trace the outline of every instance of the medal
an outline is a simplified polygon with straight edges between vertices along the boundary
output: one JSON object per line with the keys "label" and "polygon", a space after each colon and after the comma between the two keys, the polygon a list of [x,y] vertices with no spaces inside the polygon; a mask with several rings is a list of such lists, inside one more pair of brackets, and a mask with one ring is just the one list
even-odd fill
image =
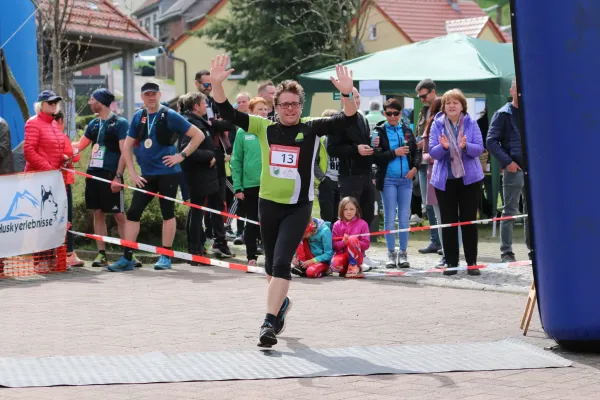
{"label": "medal", "polygon": [[148,149],[152,147],[152,140],[149,138],[145,140],[144,143],[145,148]]}
{"label": "medal", "polygon": [[99,151],[100,147],[98,143],[95,143],[92,148],[92,152],[95,153],[97,153]]}

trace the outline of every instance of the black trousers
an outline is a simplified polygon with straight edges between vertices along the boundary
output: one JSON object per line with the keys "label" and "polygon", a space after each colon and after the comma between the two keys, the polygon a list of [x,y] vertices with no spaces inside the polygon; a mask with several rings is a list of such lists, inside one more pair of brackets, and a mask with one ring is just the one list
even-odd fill
{"label": "black trousers", "polygon": [[267,275],[288,280],[291,280],[291,263],[295,252],[303,237],[306,228],[310,220],[312,211],[312,202],[307,202],[299,204],[282,204],[260,198],[259,201],[259,213],[265,258],[265,268]]}
{"label": "black trousers", "polygon": [[320,183],[318,197],[320,208],[320,217],[325,221],[329,221],[333,226],[338,217],[338,208],[340,200],[340,191],[337,182],[327,177]]}
{"label": "black trousers", "polygon": [[[202,226],[203,215],[203,211],[196,208],[190,207],[186,224],[186,231],[188,239],[188,251],[190,254],[201,255],[206,241],[206,237],[205,232]],[[207,203],[208,207],[218,210],[222,209],[223,202],[219,190],[207,195],[202,189],[202,185],[193,185],[188,185],[190,194],[191,202],[198,205],[203,205]],[[214,214],[211,220],[212,232],[214,235],[216,244],[226,243],[224,223],[223,219],[220,215]]]}
{"label": "black trousers", "polygon": [[369,227],[374,216],[375,189],[370,172],[369,174],[348,176],[344,177],[340,176],[338,180],[340,195],[341,198],[350,196],[355,198],[359,203],[362,214],[362,219],[366,221]]}
{"label": "black trousers", "polygon": [[[245,210],[245,217],[254,221],[259,221],[259,187],[249,188],[244,190],[244,200],[243,202]],[[251,223],[245,223],[244,238],[247,254],[248,261],[257,259],[257,241],[260,235],[260,230],[259,226]],[[238,226],[241,221],[238,220]]]}
{"label": "black trousers", "polygon": [[[442,224],[471,221],[476,220],[478,207],[481,194],[481,182],[476,182],[469,185],[464,185],[463,179],[448,179],[446,182],[446,191],[435,189],[440,209]],[[458,231],[458,227],[442,228],[443,248],[446,261],[449,266],[457,266],[459,262],[459,252]],[[463,245],[467,265],[477,265],[478,239],[477,224],[461,226]]]}

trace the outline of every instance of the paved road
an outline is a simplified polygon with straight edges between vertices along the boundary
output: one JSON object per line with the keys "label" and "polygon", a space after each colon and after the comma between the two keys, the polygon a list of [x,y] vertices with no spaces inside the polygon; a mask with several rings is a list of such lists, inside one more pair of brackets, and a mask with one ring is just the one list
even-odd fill
{"label": "paved road", "polygon": [[[0,303],[2,307],[2,336],[0,352],[4,357],[103,354],[128,354],[161,351],[166,353],[255,349],[256,336],[264,311],[265,281],[261,276],[211,268],[177,265],[173,271],[159,272],[147,268],[124,274],[113,274],[85,268],[69,273],[26,282],[3,280],[0,284]],[[526,296],[511,293],[465,290],[403,283],[397,279],[391,282],[333,279],[295,280],[290,291],[296,302],[290,317],[288,329],[281,339],[281,349],[344,347],[351,345],[379,345],[453,343],[500,340],[509,337],[522,338],[518,327]],[[0,389],[0,399],[153,399],[278,399],[282,398],[369,399],[405,398],[416,399],[596,399],[600,397],[600,356],[562,355],[577,362],[572,368],[516,371],[458,373],[248,381],[14,389]],[[544,336],[536,314],[526,342],[540,347],[554,345]],[[437,277],[448,281],[471,280]]]}

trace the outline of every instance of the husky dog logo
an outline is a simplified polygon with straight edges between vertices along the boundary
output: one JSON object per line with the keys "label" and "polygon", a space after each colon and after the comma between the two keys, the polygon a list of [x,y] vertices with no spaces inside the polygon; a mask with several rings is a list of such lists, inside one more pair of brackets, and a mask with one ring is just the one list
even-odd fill
{"label": "husky dog logo", "polygon": [[58,206],[54,199],[51,188],[50,186],[47,191],[46,191],[43,185],[41,187],[41,214],[42,218],[53,218],[55,222],[57,220]]}

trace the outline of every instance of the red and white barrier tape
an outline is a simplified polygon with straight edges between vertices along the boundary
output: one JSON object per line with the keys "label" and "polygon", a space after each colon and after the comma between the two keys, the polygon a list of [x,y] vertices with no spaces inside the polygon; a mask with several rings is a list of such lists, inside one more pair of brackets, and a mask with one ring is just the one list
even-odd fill
{"label": "red and white barrier tape", "polygon": [[[431,226],[415,227],[405,228],[393,230],[380,231],[362,234],[352,235],[355,236],[373,236],[389,234],[403,232],[412,232],[423,231],[441,228],[455,227],[467,225],[480,224],[484,224],[489,223],[495,221],[516,220],[517,219],[525,218],[529,215],[525,214],[524,215],[508,216],[488,219],[469,221],[446,224],[440,224]],[[342,240],[344,237],[337,237],[332,240]]]}
{"label": "red and white barrier tape", "polygon": [[[155,254],[159,254],[184,260],[197,262],[223,268],[253,273],[266,274],[265,269],[261,267],[255,267],[212,259],[205,257],[167,249],[160,247],[104,236],[91,234],[87,234],[69,230],[70,233],[91,239],[147,252]],[[500,269],[510,267],[526,266],[531,265],[531,261],[518,261],[509,263],[495,263],[481,264],[473,266],[465,266],[450,268],[444,268],[434,267],[429,269],[400,271],[370,272],[357,277],[358,278],[386,277],[395,277],[420,275],[428,273],[441,273],[445,271],[479,269]]]}
{"label": "red and white barrier tape", "polygon": [[395,277],[396,276],[414,276],[429,273],[441,273],[445,271],[461,271],[479,269],[499,269],[511,267],[527,266],[531,265],[531,261],[528,260],[524,261],[519,261],[507,263],[495,263],[481,264],[473,266],[462,266],[450,268],[435,267],[430,269],[416,270],[413,269],[404,271],[371,272],[363,274],[364,278],[387,276]]}
{"label": "red and white barrier tape", "polygon": [[[202,210],[217,214],[231,218],[240,220],[257,225],[260,225],[259,222],[225,212],[202,206],[192,203],[145,190],[139,188],[126,185],[118,183],[114,183],[121,187],[126,188],[140,192],[146,194],[171,201],[191,207]],[[74,170],[65,168],[60,169],[88,178],[108,183],[110,184],[115,182],[109,180],[97,177],[89,174]]]}
{"label": "red and white barrier tape", "polygon": [[163,255],[180,259],[212,265],[218,267],[260,274],[265,274],[265,269],[261,267],[255,267],[212,259],[202,256],[194,255],[186,253],[155,246],[104,236],[91,234],[87,234],[69,230],[71,234],[84,237],[95,240],[143,251],[151,253]]}

